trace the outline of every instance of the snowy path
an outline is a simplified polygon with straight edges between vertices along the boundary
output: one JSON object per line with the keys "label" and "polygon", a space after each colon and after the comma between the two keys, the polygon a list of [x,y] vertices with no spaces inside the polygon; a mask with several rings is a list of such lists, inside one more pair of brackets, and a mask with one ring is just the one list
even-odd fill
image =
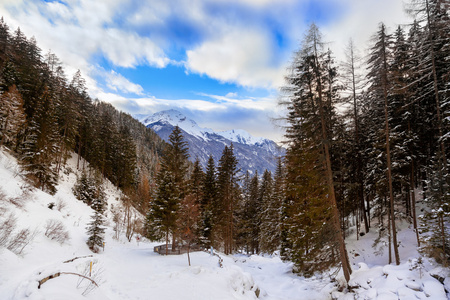
{"label": "snowy path", "polygon": [[315,300],[330,299],[330,294],[334,287],[328,280],[308,279],[292,274],[291,269],[291,264],[284,263],[278,258],[271,258],[258,256],[244,257],[236,257],[236,263],[246,271],[251,274],[254,280],[265,294],[261,299],[280,300],[295,300],[299,299],[306,300]]}

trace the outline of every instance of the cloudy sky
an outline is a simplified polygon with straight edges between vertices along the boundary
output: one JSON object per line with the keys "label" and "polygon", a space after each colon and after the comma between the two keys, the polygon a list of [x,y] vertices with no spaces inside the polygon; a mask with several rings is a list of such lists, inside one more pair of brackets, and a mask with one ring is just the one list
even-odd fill
{"label": "cloudy sky", "polygon": [[44,54],[50,51],[56,54],[65,65],[66,74],[70,78],[77,69],[81,70],[91,96],[111,103],[121,110],[134,114],[150,114],[164,109],[175,108],[193,118],[203,127],[208,127],[215,130],[244,129],[256,136],[265,136],[280,142],[284,133],[270,120],[283,115],[282,110],[277,104],[278,89],[283,83],[283,77],[291,59],[293,51],[297,50],[307,27],[314,22],[320,27],[336,56],[340,57],[347,42],[351,37],[362,52],[367,48],[370,36],[376,29],[379,22],[383,22],[392,29],[409,21],[403,10],[403,0],[0,0],[0,14],[13,31],[18,27],[29,37],[34,36]]}

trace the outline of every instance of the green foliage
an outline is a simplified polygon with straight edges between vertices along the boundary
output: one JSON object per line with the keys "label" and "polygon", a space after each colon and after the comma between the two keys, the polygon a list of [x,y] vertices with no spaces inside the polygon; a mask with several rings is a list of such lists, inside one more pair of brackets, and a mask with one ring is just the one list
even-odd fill
{"label": "green foliage", "polygon": [[105,196],[103,191],[100,187],[101,183],[100,175],[96,175],[92,176],[85,171],[83,171],[80,177],[77,178],[77,181],[72,189],[73,193],[78,200],[82,201],[91,207],[93,205],[94,201],[97,197],[104,198]]}
{"label": "green foliage", "polygon": [[77,71],[70,82],[65,76],[61,63],[54,53],[49,52],[43,57],[34,37],[28,40],[19,28],[12,34],[2,17],[0,24],[0,142],[16,153],[26,174],[37,187],[54,194],[60,168],[73,151],[79,154],[78,167],[84,169],[86,164],[80,165],[83,157],[94,168],[98,169],[114,184],[127,191],[131,191],[137,187],[137,179],[145,176],[151,180],[155,177],[160,161],[160,157],[166,145],[154,132],[127,114],[117,111],[112,105],[92,100],[89,96],[81,72]]}
{"label": "green foliage", "polygon": [[213,243],[213,237],[212,233],[214,229],[214,225],[213,221],[214,217],[214,209],[217,197],[217,177],[214,159],[210,155],[208,162],[205,173],[203,178],[202,189],[202,197],[200,203],[199,232],[199,242],[207,248],[209,248]]}
{"label": "green foliage", "polygon": [[172,173],[167,170],[162,169],[157,176],[157,192],[154,200],[150,206],[150,210],[147,216],[145,227],[146,227],[146,236],[151,240],[156,241],[168,236],[170,233],[174,234],[177,228],[177,220],[180,203],[180,197],[179,199],[180,192],[179,188],[175,183],[175,178]]}
{"label": "green foliage", "polygon": [[103,187],[98,180],[94,185],[94,189],[95,191],[91,199],[91,206],[95,213],[91,217],[91,221],[86,228],[88,236],[87,245],[93,252],[97,253],[103,247],[105,226],[104,228],[105,218],[103,214],[106,208],[106,195],[104,191]]}
{"label": "green foliage", "polygon": [[155,199],[151,204],[149,213],[147,214],[146,229],[146,234],[149,239],[154,240],[158,240],[165,237],[167,245],[169,234],[171,234],[174,242],[178,234],[179,214],[180,205],[186,194],[186,184],[188,149],[187,144],[183,139],[180,128],[176,127],[170,136],[171,147],[167,148],[161,164],[161,169],[157,176],[156,183],[157,187]]}

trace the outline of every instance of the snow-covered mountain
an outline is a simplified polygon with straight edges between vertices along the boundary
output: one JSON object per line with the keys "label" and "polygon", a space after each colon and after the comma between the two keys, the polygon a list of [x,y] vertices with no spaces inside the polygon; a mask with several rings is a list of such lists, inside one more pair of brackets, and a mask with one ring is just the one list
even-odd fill
{"label": "snow-covered mountain", "polygon": [[198,157],[203,167],[205,167],[210,154],[212,154],[217,164],[221,156],[225,145],[229,146],[232,142],[234,147],[234,152],[239,162],[238,167],[243,172],[249,171],[252,173],[257,170],[260,175],[266,169],[273,172],[276,170],[277,158],[285,154],[284,149],[271,140],[259,137],[254,137],[244,130],[240,129],[236,129],[222,132],[216,132],[212,129],[200,127],[194,120],[188,118],[177,110],[166,110],[154,114],[150,116],[136,116],[144,125],[151,128],[163,139],[167,141],[170,134],[177,125],[183,132],[184,138],[188,142],[190,159],[193,161]]}

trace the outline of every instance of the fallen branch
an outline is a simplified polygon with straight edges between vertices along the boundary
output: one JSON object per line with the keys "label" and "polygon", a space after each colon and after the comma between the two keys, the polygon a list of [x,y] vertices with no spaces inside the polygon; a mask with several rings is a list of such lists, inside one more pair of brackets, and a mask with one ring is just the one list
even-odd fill
{"label": "fallen branch", "polygon": [[91,257],[93,257],[93,255],[88,255],[86,256],[75,257],[75,258],[62,262],[64,263],[67,263],[72,262],[77,259]]}
{"label": "fallen branch", "polygon": [[75,275],[81,277],[90,281],[96,286],[98,287],[98,285],[95,281],[88,277],[77,273],[67,272],[60,272],[53,274],[44,278],[40,280],[38,285],[38,289],[40,289],[41,285],[45,283],[47,281],[54,278],[58,277],[63,274],[71,275]]}
{"label": "fallen branch", "polygon": [[211,253],[213,255],[218,257],[218,263],[220,268],[223,268],[223,261],[222,257],[217,254],[218,253],[212,252],[213,253],[209,252],[211,251],[205,250],[206,253]]}

